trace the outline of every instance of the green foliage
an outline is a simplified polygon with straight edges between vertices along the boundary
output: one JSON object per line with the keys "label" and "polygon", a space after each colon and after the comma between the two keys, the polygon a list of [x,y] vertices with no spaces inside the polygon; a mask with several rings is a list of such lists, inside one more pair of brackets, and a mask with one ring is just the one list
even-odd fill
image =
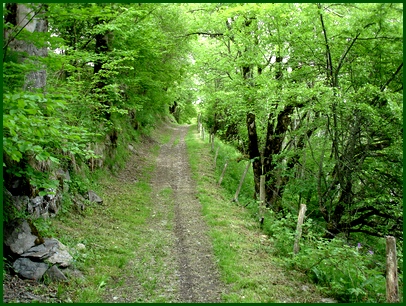
{"label": "green foliage", "polygon": [[87,132],[84,128],[69,125],[64,122],[58,113],[65,111],[67,106],[61,98],[46,97],[42,94],[38,94],[29,92],[14,93],[5,93],[3,97],[3,146],[5,154],[11,159],[12,163],[6,164],[6,171],[18,177],[28,177],[32,186],[42,189],[54,189],[58,186],[57,181],[48,179],[48,175],[34,168],[28,164],[24,167],[18,166],[20,161],[34,160],[38,163],[48,163],[56,165],[66,162],[71,155],[87,159],[91,157],[96,157],[92,151],[87,149],[87,144],[95,134]]}
{"label": "green foliage", "polygon": [[88,190],[90,185],[90,181],[88,177],[86,176],[74,173],[71,175],[71,179],[69,183],[69,187],[71,191],[73,194],[78,193],[84,195]]}
{"label": "green foliage", "polygon": [[[277,218],[271,210],[265,217],[264,230],[270,235],[270,239],[274,244],[275,248],[272,253],[282,258],[288,267],[302,271],[327,294],[342,302],[350,303],[357,302],[385,302],[386,283],[385,278],[385,246],[384,239],[372,238],[368,241],[351,244],[339,238],[331,240],[321,238],[320,232],[314,230],[318,227],[311,218],[307,219],[303,227],[303,235],[300,252],[293,256],[293,247],[296,218],[289,215],[285,218]],[[403,255],[400,251],[398,264],[400,287],[403,283]]]}
{"label": "green foliage", "polygon": [[[220,141],[215,138],[214,147],[214,151],[216,151],[218,147],[218,153],[215,172],[217,178],[219,178],[224,168],[225,163],[227,162],[226,174],[223,179],[222,184],[223,188],[228,192],[230,196],[230,200],[233,198],[239,184],[244,171],[244,169],[248,161],[243,159],[241,153],[233,147],[227,145]],[[242,205],[247,205],[245,204],[251,203],[254,191],[249,183],[245,183],[242,187],[238,200]],[[250,182],[253,178],[252,172],[248,171],[245,178],[245,182]],[[215,152],[212,153],[214,157]]]}
{"label": "green foliage", "polygon": [[285,258],[293,253],[293,247],[295,236],[295,220],[295,216],[289,213],[285,216],[281,217],[277,217],[272,210],[267,210],[269,211],[265,214],[263,228],[265,233],[269,235],[270,239],[274,245],[273,253],[281,258]]}
{"label": "green foliage", "polygon": [[350,246],[337,239],[330,241],[320,239],[309,245],[306,243],[301,250],[299,254],[293,257],[290,262],[294,268],[305,271],[313,281],[323,287],[323,291],[333,296],[341,302],[385,302],[386,297],[385,294],[386,284],[384,272],[376,266],[376,258],[372,250],[366,251],[356,246]]}
{"label": "green foliage", "polygon": [[[403,29],[402,6],[397,4],[283,4],[194,4],[193,9],[193,29],[201,34],[193,49],[196,84],[199,88],[200,109],[205,127],[216,130],[216,135],[232,144],[244,154],[252,154],[257,147],[261,156],[271,162],[262,166],[267,175],[267,202],[275,208],[283,208],[285,212],[291,211],[298,204],[305,202],[308,206],[334,235],[345,232],[347,236],[359,232],[382,237],[389,234],[399,237],[403,235],[402,223],[403,121],[402,49]],[[248,113],[255,115],[257,141],[251,142],[248,136],[253,134],[246,123]]]}
{"label": "green foliage", "polygon": [[[22,26],[12,24],[17,18],[12,10],[6,10],[3,20],[6,31],[3,62],[4,93],[3,98],[3,145],[6,158],[3,167],[10,177],[19,177],[28,180],[28,185],[41,195],[48,189],[56,189],[57,183],[49,178],[49,172],[57,167],[71,170],[84,169],[88,162],[103,156],[104,164],[114,170],[123,165],[128,154],[127,145],[142,133],[147,133],[164,116],[168,114],[168,109],[177,96],[182,96],[179,122],[187,122],[196,114],[186,89],[181,94],[178,85],[182,83],[189,64],[187,57],[189,39],[185,35],[184,10],[177,4],[135,4],[58,3],[46,5],[46,10],[35,18],[47,18],[48,28],[45,32],[28,31],[29,23]],[[46,72],[44,87],[26,91],[27,82],[36,78],[38,71]],[[86,186],[75,179],[71,184],[72,191],[85,192]],[[31,13],[39,11],[39,5],[17,4],[26,7]],[[93,147],[102,147],[104,151],[95,153]],[[35,51],[46,47],[48,53]]]}

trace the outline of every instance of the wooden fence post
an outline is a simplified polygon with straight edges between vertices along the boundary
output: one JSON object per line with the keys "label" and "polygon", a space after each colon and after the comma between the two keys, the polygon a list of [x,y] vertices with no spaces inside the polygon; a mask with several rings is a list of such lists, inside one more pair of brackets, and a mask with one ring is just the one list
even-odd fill
{"label": "wooden fence post", "polygon": [[216,168],[216,162],[219,150],[219,145],[216,150],[214,161],[214,168]]}
{"label": "wooden fence post", "polygon": [[211,149],[211,152],[215,151],[214,150],[214,134],[212,134],[214,133],[210,134]]}
{"label": "wooden fence post", "polygon": [[228,163],[228,159],[225,164],[221,175],[219,180],[218,185],[220,186],[224,176]]}
{"label": "wooden fence post", "polygon": [[200,134],[201,120],[201,115],[199,112],[197,120],[198,121],[197,124],[197,129]]}
{"label": "wooden fence post", "polygon": [[245,178],[248,171],[249,167],[251,163],[250,159],[247,164],[243,174],[240,180],[240,182],[236,192],[232,201],[238,202],[238,196],[240,191]]}
{"label": "wooden fence post", "polygon": [[386,236],[386,299],[388,303],[396,303],[400,302],[399,297],[397,267],[396,240],[394,236]]}
{"label": "wooden fence post", "polygon": [[264,215],[265,197],[265,175],[260,175],[260,194],[259,213],[259,220],[262,225],[264,221]]}
{"label": "wooden fence post", "polygon": [[295,255],[296,254],[298,253],[300,249],[300,245],[299,242],[301,237],[302,231],[302,227],[305,214],[306,210],[306,206],[305,204],[301,204],[299,213],[295,239],[293,251]]}

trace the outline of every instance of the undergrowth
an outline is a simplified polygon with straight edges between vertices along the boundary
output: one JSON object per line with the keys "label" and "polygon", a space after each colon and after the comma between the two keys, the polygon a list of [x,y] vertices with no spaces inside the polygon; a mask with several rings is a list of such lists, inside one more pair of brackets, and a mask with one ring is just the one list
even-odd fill
{"label": "undergrowth", "polygon": [[[274,256],[269,259],[278,262],[286,269],[299,272],[317,286],[318,290],[326,296],[330,296],[339,302],[385,302],[386,298],[385,263],[385,239],[360,235],[353,235],[351,241],[341,238],[329,240],[322,238],[323,230],[319,223],[308,216],[305,220],[300,252],[294,255],[293,250],[296,229],[297,215],[289,213],[283,216],[267,210],[264,223],[261,227],[261,232],[266,235],[269,246],[266,250],[269,255]],[[239,236],[234,237],[231,228],[233,224],[231,211],[237,209],[236,204],[230,204],[236,190],[247,162],[236,162],[241,156],[234,148],[217,140],[215,141],[214,150],[210,150],[211,145],[200,139],[195,131],[195,127],[192,127],[187,140],[192,167],[195,177],[199,184],[199,197],[209,224],[213,227],[212,234],[214,246],[226,282],[234,284],[234,289],[241,287],[246,287],[243,274],[248,273],[238,264],[244,261],[233,248],[242,249],[243,238]],[[259,228],[258,215],[258,203],[253,200],[253,175],[251,170],[247,175],[240,193],[238,205],[241,214],[240,219],[244,219],[246,223],[250,223],[252,228]],[[398,241],[398,265],[399,287],[401,302],[403,299],[403,243]],[[214,187],[228,159],[228,166],[221,186],[222,191],[218,192]],[[225,299],[234,302],[247,301],[236,297],[236,292],[241,292],[237,290]],[[212,153],[208,156],[213,160],[202,160],[202,146]],[[229,233],[225,235],[215,227],[228,227]],[[211,170],[203,175],[199,174],[202,170],[202,163]],[[214,157],[219,146],[216,167],[214,167]],[[216,208],[217,204],[225,206],[224,210],[220,211]],[[251,273],[255,274],[253,264],[249,268]],[[255,302],[267,300],[262,297]],[[269,276],[268,282],[272,282],[272,276]],[[251,221],[246,220],[247,213]]]}

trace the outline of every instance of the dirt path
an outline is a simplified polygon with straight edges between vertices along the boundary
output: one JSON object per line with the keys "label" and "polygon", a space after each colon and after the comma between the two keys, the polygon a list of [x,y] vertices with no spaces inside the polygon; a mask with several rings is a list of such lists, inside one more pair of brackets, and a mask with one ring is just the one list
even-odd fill
{"label": "dirt path", "polygon": [[[207,235],[208,229],[202,217],[201,206],[196,197],[196,191],[194,181],[192,180],[184,138],[189,128],[188,126],[166,126],[172,132],[171,140],[162,146],[157,160],[156,169],[152,179],[154,194],[158,195],[158,200],[154,209],[154,215],[171,216],[173,211],[173,224],[172,233],[167,233],[173,236],[175,242],[172,246],[176,264],[175,270],[177,277],[176,284],[178,288],[175,301],[180,302],[221,302],[221,294],[224,290],[223,286],[219,280],[219,275],[215,264],[211,245]],[[171,190],[173,205],[161,205],[159,195],[164,190]],[[171,220],[161,220],[160,224],[154,221],[154,230],[158,232]]]}
{"label": "dirt path", "polygon": [[[106,227],[106,232],[98,236],[87,226],[81,235],[93,234],[98,250],[110,249],[108,254],[126,254],[121,257],[111,256],[106,258],[115,260],[108,263],[106,273],[102,278],[95,279],[97,292],[92,291],[92,285],[81,299],[107,303],[164,302],[216,302],[229,301],[235,294],[244,299],[249,287],[254,284],[262,294],[250,290],[248,298],[254,301],[265,301],[263,291],[270,290],[266,297],[272,296],[272,300],[286,302],[327,301],[314,292],[313,286],[296,281],[293,276],[272,261],[268,251],[269,239],[259,231],[253,221],[238,219],[243,212],[241,207],[231,206],[227,208],[228,215],[219,213],[220,218],[225,218],[217,230],[224,230],[229,234],[226,247],[234,248],[242,243],[250,246],[239,249],[239,255],[249,261],[241,261],[244,269],[239,272],[241,277],[239,281],[240,290],[222,283],[208,234],[209,230],[202,215],[202,208],[197,198],[196,186],[191,174],[185,139],[190,127],[164,123],[151,137],[144,137],[141,143],[129,158],[125,168],[114,178],[107,178],[105,199],[110,200],[111,209],[98,214],[93,224],[97,227]],[[59,302],[58,290],[55,286],[48,288],[41,288],[42,296],[32,296],[40,287],[29,284],[17,278],[8,277],[3,285],[8,301],[22,301]],[[89,269],[88,274],[97,269],[104,271],[101,263],[97,262]],[[203,175],[210,175],[204,161],[200,170]],[[73,299],[63,297],[63,301],[72,301]],[[144,214],[139,219],[130,217]],[[112,234],[115,239],[104,239]],[[233,205],[225,200],[224,205]],[[161,139],[161,144],[153,139]],[[68,229],[75,233],[76,228]],[[271,286],[262,286],[265,282]],[[210,209],[217,209],[215,204]],[[80,287],[84,292],[87,288]],[[255,268],[250,263],[255,264]]]}

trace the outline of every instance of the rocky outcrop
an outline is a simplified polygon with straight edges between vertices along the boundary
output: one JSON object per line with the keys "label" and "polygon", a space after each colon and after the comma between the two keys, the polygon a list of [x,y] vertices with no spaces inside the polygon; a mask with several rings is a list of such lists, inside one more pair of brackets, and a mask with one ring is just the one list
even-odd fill
{"label": "rocky outcrop", "polygon": [[52,266],[52,267],[48,269],[45,273],[46,276],[52,281],[59,282],[63,281],[67,281],[68,279],[57,266]]}
{"label": "rocky outcrop", "polygon": [[62,205],[62,194],[60,189],[53,190],[49,190],[49,194],[42,196],[37,196],[30,198],[24,195],[13,195],[5,188],[4,193],[6,200],[12,205],[20,212],[26,212],[34,218],[45,217],[43,218],[51,217],[55,216],[59,211]]}
{"label": "rocky outcrop", "polygon": [[4,244],[11,252],[12,257],[16,258],[12,265],[13,269],[19,276],[23,278],[37,281],[41,279],[46,275],[50,281],[65,281],[69,279],[64,275],[63,270],[71,265],[73,258],[70,254],[68,248],[55,238],[42,238],[36,235],[38,232],[33,225],[25,220],[16,220],[5,226],[4,233]]}
{"label": "rocky outcrop", "polygon": [[[55,281],[66,281],[68,278],[65,272],[72,263],[73,259],[68,248],[55,238],[43,238],[30,220],[16,219],[14,220],[5,220],[4,226],[3,238],[5,249],[4,256],[11,261],[11,266],[16,273],[22,278],[38,281],[44,277],[48,280]],[[10,218],[15,218],[15,215],[24,215],[28,214],[30,219],[45,218],[56,216],[62,207],[62,193],[67,194],[69,187],[70,176],[68,171],[57,169],[51,174],[51,178],[59,181],[59,188],[45,190],[49,193],[47,194],[30,197],[26,195],[18,195],[18,188],[11,189],[10,193],[5,187],[3,192],[6,211],[11,213],[9,214]],[[89,190],[84,197],[79,194],[70,195],[72,202],[78,211],[83,211],[87,203],[103,204],[103,199],[93,191]],[[83,244],[77,245],[77,252],[86,248]],[[74,269],[69,269],[69,275],[73,275],[77,274]],[[17,185],[21,183],[16,179]],[[34,194],[39,194],[37,190]]]}
{"label": "rocky outcrop", "polygon": [[4,229],[4,244],[9,247],[12,252],[16,254],[21,255],[35,245],[36,241],[38,237],[32,234],[31,228],[27,221],[25,220],[21,222],[21,221],[16,220],[7,225]]}
{"label": "rocky outcrop", "polygon": [[69,266],[73,260],[73,258],[70,254],[66,246],[64,245],[60,242],[55,239],[54,239],[56,243],[56,252],[53,253],[50,257],[45,260],[49,263],[57,266],[65,268]]}
{"label": "rocky outcrop", "polygon": [[[47,218],[56,216],[62,207],[62,194],[66,195],[69,190],[70,175],[68,170],[58,169],[51,174],[50,178],[59,181],[59,187],[55,189],[47,189],[48,194],[42,196],[38,195],[31,198],[26,195],[16,195],[16,189],[11,189],[11,192],[5,188],[3,192],[5,202],[9,203],[18,211],[22,213],[27,213],[35,219],[40,217]],[[79,194],[70,195],[72,201],[78,211],[83,211],[85,208],[86,199],[91,203],[102,204],[104,200],[93,191],[89,190],[85,195],[85,197]],[[19,185],[20,183],[17,179],[15,184]]]}

